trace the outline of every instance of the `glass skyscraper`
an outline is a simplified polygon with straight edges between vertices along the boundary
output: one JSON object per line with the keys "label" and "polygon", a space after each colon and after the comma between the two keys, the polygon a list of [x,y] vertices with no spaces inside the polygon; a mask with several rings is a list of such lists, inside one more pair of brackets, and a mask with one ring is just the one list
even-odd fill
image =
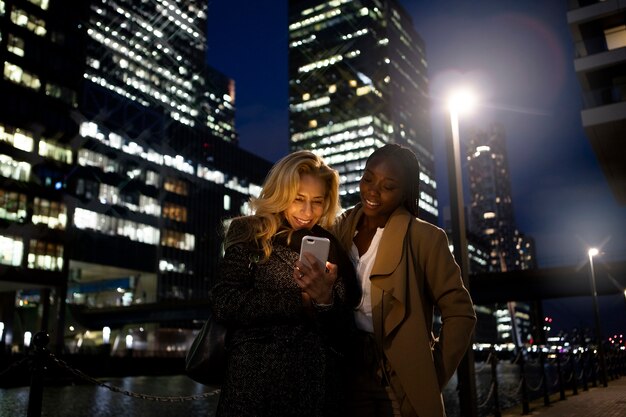
{"label": "glass skyscraper", "polygon": [[511,193],[504,127],[498,124],[493,124],[486,130],[475,129],[470,133],[467,154],[471,199],[469,227],[474,233],[488,241],[490,249],[490,270],[498,272],[519,269],[519,257],[515,249],[516,239],[516,230]]}
{"label": "glass skyscraper", "polygon": [[123,340],[134,340],[133,349],[185,353],[195,321],[206,319],[208,289],[215,278],[225,219],[248,212],[248,198],[257,194],[271,163],[238,148],[234,123],[234,81],[205,65],[206,2],[154,0],[134,1],[0,0],[0,62],[4,71],[0,83],[0,289],[0,346],[21,348],[24,335],[49,327],[56,346],[79,351],[109,339],[113,349],[125,350]]}
{"label": "glass skyscraper", "polygon": [[[484,130],[472,128],[466,150],[468,165],[471,201],[469,228],[478,239],[486,243],[487,257],[486,270],[490,272],[503,272],[536,268],[536,263],[533,238],[524,235],[517,229],[514,214],[506,144],[506,133],[503,125],[495,123]],[[502,342],[517,340],[518,343],[527,342],[531,333],[530,306],[522,301],[505,305],[496,305],[494,313],[496,318],[498,339]]]}
{"label": "glass skyscraper", "polygon": [[166,0],[135,1],[131,0],[91,1],[86,30],[90,40],[87,51],[88,56],[85,78],[97,84],[145,106],[160,108],[171,118],[189,126],[209,126],[219,137],[235,143],[237,139],[234,128],[234,87],[220,94],[209,85],[204,62],[206,51],[207,2],[199,0],[174,1]]}
{"label": "glass skyscraper", "polygon": [[346,207],[358,202],[358,183],[367,158],[375,149],[387,143],[397,142],[411,148],[417,155],[421,165],[420,183],[421,187],[420,204],[422,218],[436,224],[438,216],[433,150],[430,122],[428,81],[424,45],[406,11],[395,0],[289,0],[289,66],[290,146],[292,150],[309,149],[321,156],[340,173],[342,205]]}

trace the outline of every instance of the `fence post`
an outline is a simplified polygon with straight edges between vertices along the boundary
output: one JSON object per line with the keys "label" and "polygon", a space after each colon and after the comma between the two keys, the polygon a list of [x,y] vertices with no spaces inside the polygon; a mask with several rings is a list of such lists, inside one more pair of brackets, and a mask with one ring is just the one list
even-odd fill
{"label": "fence post", "polygon": [[583,391],[588,391],[588,385],[587,374],[586,370],[588,366],[589,360],[589,351],[587,351],[582,354],[581,358],[582,364],[582,377]]}
{"label": "fence post", "polygon": [[35,346],[31,366],[31,379],[28,402],[27,417],[41,417],[43,396],[43,382],[44,372],[49,353],[46,347],[49,342],[50,338],[47,333],[40,331],[35,334],[33,338],[33,343]]}
{"label": "fence post", "polygon": [[520,359],[520,373],[522,381],[521,380],[522,396],[522,415],[530,414],[528,390],[526,379],[525,366],[525,353],[523,348],[519,349]]}
{"label": "fence post", "polygon": [[539,353],[540,363],[542,369],[543,385],[543,389],[544,405],[549,407],[550,403],[549,393],[548,376],[546,371],[545,356],[545,355],[542,347]]}
{"label": "fence post", "polygon": [[491,371],[493,387],[494,403],[494,409],[493,413],[494,417],[501,417],[500,403],[499,401],[498,386],[497,369],[498,359],[495,350],[492,345],[490,354],[491,358]]}
{"label": "fence post", "polygon": [[561,364],[561,352],[557,351],[556,355],[557,365],[558,379],[560,396],[560,400],[564,400],[566,399],[565,392],[562,369]]}
{"label": "fence post", "polygon": [[590,354],[591,373],[592,383],[592,387],[597,387],[597,380],[598,378],[596,366],[597,364],[597,360],[595,356],[591,352]]}
{"label": "fence post", "polygon": [[571,353],[570,356],[569,360],[571,365],[572,379],[572,389],[573,395],[578,395],[577,379],[577,375],[576,362],[575,355]]}

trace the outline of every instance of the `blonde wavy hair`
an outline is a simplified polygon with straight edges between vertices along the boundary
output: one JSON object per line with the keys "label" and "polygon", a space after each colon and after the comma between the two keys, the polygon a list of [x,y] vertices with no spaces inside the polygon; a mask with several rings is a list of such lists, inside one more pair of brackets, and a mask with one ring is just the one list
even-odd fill
{"label": "blonde wavy hair", "polygon": [[291,228],[284,229],[284,212],[295,199],[299,190],[301,176],[307,174],[321,179],[326,184],[326,194],[324,200],[323,213],[318,223],[321,227],[328,228],[334,223],[336,217],[340,210],[339,199],[339,176],[337,171],[327,166],[320,157],[309,151],[296,151],[284,157],[273,166],[266,178],[259,196],[250,200],[251,207],[255,212],[253,218],[253,236],[243,237],[236,240],[254,240],[264,253],[264,260],[268,259],[272,251],[272,238],[278,233],[288,233],[289,240],[293,231]]}

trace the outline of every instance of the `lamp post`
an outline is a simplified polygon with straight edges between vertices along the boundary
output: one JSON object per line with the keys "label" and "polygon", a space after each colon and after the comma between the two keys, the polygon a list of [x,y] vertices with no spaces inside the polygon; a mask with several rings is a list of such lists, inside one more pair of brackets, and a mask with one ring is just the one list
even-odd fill
{"label": "lamp post", "polygon": [[590,270],[591,287],[595,324],[595,333],[598,344],[600,364],[600,368],[604,387],[608,387],[608,380],[606,366],[605,355],[600,324],[599,310],[597,298],[597,295],[593,257],[599,254],[598,248],[590,248],[588,251]]}
{"label": "lamp post", "polygon": [[[454,257],[460,268],[464,285],[469,291],[469,262],[464,209],[463,189],[461,167],[461,157],[459,131],[459,116],[460,112],[469,110],[474,101],[473,97],[468,90],[462,90],[451,95],[448,101],[449,119],[446,142],[447,148],[448,170],[451,213],[452,241],[454,249]],[[457,370],[459,389],[459,397],[461,413],[465,417],[477,417],[478,413],[476,399],[476,389],[473,348],[470,344]]]}

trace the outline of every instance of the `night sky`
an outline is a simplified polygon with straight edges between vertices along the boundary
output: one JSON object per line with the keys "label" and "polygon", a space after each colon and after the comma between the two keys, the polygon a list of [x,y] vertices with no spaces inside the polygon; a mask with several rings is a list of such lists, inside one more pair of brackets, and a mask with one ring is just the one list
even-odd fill
{"label": "night sky", "polygon": [[[479,96],[479,107],[461,119],[461,142],[471,127],[486,128],[490,122],[502,122],[507,133],[507,144],[515,217],[519,230],[535,238],[539,267],[572,266],[587,268],[587,247],[601,247],[603,254],[594,261],[626,260],[626,208],[617,204],[581,126],[580,112],[582,104],[581,89],[574,73],[572,40],[566,21],[567,0],[536,0],[514,1],[490,0],[460,0],[416,1],[400,1],[412,17],[415,28],[425,42],[432,100],[432,124],[436,163],[440,212],[448,205],[447,172],[443,133],[446,120],[442,102],[447,90],[457,84],[470,84]],[[273,162],[288,153],[287,1],[255,2],[240,0],[213,0],[209,2],[208,43],[207,62],[236,81],[236,123],[242,147]],[[553,316],[555,329],[592,326],[591,302],[589,298],[551,300],[545,303],[546,314]],[[626,332],[626,301],[622,295],[600,297],[603,330],[606,335]]]}

